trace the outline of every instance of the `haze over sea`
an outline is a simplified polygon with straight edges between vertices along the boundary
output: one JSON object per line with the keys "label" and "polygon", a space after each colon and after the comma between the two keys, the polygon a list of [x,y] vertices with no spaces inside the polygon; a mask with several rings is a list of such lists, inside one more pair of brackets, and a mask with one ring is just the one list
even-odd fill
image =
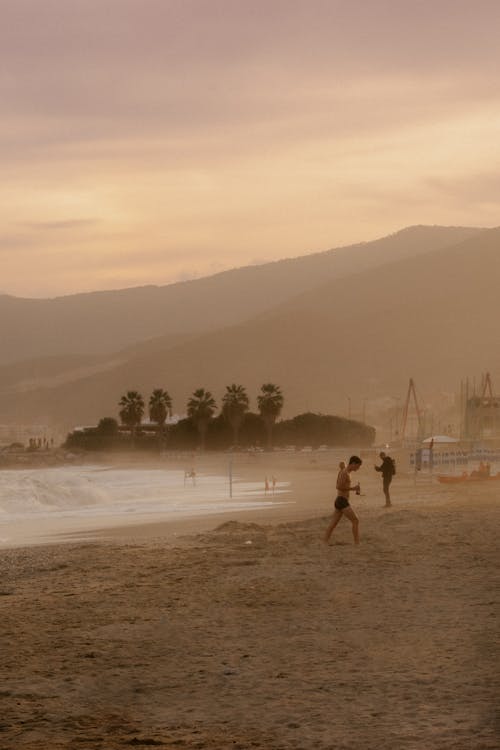
{"label": "haze over sea", "polygon": [[[228,476],[203,474],[196,475],[195,485],[190,477],[185,480],[183,471],[163,468],[119,468],[90,465],[38,469],[4,470],[0,473],[0,545],[5,546],[54,540],[54,535],[147,522],[180,519],[271,507],[274,502],[264,497],[263,483],[244,481],[234,476],[231,499]],[[275,493],[284,492],[282,483]]]}

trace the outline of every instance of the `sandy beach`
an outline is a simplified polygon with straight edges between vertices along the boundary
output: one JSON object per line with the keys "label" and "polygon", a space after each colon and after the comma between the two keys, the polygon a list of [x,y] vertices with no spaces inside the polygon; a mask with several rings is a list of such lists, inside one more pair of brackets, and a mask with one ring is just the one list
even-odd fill
{"label": "sandy beach", "polygon": [[[361,546],[353,547],[349,522],[339,524],[329,548],[320,542],[333,505],[334,467],[304,459],[276,467],[290,484],[289,503],[267,510],[95,531],[93,539],[1,550],[2,676],[0,688],[0,749],[7,750],[76,748],[110,750],[132,747],[288,750],[296,749],[487,750],[500,745],[499,599],[498,490],[489,486],[445,487],[398,472],[393,489],[394,508],[384,511],[380,481],[368,459],[359,476],[365,496],[351,500],[361,520]],[[261,476],[263,464],[248,470],[248,476]]]}

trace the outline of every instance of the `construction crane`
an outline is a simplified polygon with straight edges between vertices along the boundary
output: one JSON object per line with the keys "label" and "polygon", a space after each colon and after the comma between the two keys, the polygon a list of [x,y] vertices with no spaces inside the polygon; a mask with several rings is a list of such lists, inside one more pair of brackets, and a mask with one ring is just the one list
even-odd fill
{"label": "construction crane", "polygon": [[483,378],[483,388],[481,396],[482,400],[483,399],[487,398],[487,392],[489,392],[489,398],[494,399],[492,387],[491,377],[488,371]]}
{"label": "construction crane", "polygon": [[465,386],[465,407],[463,421],[463,437],[471,440],[498,439],[500,436],[500,397],[494,397],[491,376],[488,371],[482,378],[482,388],[480,396],[473,395],[469,398],[468,379]]}
{"label": "construction crane", "polygon": [[415,384],[412,378],[410,377],[407,395],[403,409],[401,432],[401,439],[404,443],[406,432],[410,402],[413,395],[413,399],[418,423],[418,435],[420,436],[423,431],[423,415],[418,403]]}

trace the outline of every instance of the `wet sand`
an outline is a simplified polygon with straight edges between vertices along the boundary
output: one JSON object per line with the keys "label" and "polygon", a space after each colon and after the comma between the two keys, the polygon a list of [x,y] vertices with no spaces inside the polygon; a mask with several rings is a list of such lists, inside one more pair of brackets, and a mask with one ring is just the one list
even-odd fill
{"label": "wet sand", "polygon": [[423,482],[415,487],[411,477],[398,474],[394,484],[394,509],[383,510],[380,483],[370,467],[358,474],[367,495],[352,501],[361,519],[362,545],[353,547],[349,522],[339,524],[329,548],[320,542],[331,509],[333,472],[306,462],[291,474],[293,504],[268,512],[106,531],[100,540],[4,550],[0,552],[2,665],[0,692],[0,749],[76,748],[109,750],[132,747],[288,750],[292,748],[312,749],[391,750],[491,749],[500,746],[499,693],[499,554],[497,538],[500,518],[498,490],[490,487],[448,488]]}

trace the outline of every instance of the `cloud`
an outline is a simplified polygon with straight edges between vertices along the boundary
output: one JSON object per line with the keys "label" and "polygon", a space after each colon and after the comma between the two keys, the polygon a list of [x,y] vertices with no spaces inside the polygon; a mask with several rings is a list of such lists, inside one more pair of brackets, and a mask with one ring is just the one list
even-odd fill
{"label": "cloud", "polygon": [[314,112],[320,104],[356,96],[365,79],[386,79],[396,75],[403,80],[446,79],[461,83],[464,98],[487,78],[493,96],[499,93],[495,66],[498,61],[496,31],[500,10],[497,3],[437,2],[431,10],[413,2],[314,2],[216,2],[132,2],[125,0],[117,2],[28,2],[20,3],[4,2],[1,41],[5,64],[1,81],[3,117],[30,117],[48,125],[44,138],[49,142],[55,131],[60,142],[74,134],[75,141],[110,136],[124,137],[143,132],[173,132],[262,121]]}
{"label": "cloud", "polygon": [[426,185],[432,190],[450,198],[465,200],[479,203],[486,201],[493,202],[498,206],[500,199],[500,172],[497,169],[472,173],[463,176],[459,178],[455,177],[452,179],[441,176],[437,176],[429,177],[426,181]]}
{"label": "cloud", "polygon": [[402,0],[314,0],[313,4],[300,0],[106,0],[3,0],[0,34],[3,62],[0,78],[0,157],[2,164],[0,199],[4,288],[39,294],[120,283],[156,283],[249,262],[256,257],[274,259],[379,236],[410,223],[496,224],[497,186],[489,174],[500,166],[497,144],[500,123],[497,31],[500,19],[500,4],[492,1],[438,0],[434,4]]}
{"label": "cloud", "polygon": [[71,219],[69,220],[61,220],[30,222],[26,222],[21,225],[28,229],[42,232],[49,231],[72,230],[85,228],[94,226],[100,221],[97,219]]}

